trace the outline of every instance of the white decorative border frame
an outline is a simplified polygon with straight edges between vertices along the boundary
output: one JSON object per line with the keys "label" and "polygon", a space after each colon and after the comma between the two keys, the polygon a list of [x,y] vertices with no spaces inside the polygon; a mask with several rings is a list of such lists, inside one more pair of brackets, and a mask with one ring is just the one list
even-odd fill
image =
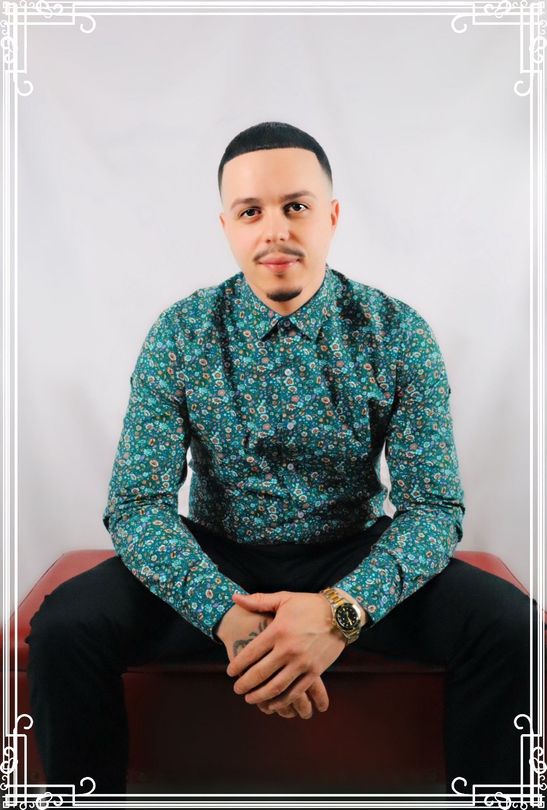
{"label": "white decorative border frame", "polygon": [[[18,480],[17,435],[17,373],[18,141],[18,99],[33,93],[28,64],[27,31],[31,25],[78,25],[83,34],[93,33],[98,16],[265,15],[318,15],[447,16],[454,33],[465,34],[470,25],[518,25],[520,34],[520,76],[512,88],[520,97],[529,97],[530,188],[529,207],[530,235],[529,271],[530,275],[530,571],[531,595],[536,597],[541,618],[545,601],[545,463],[547,447],[545,437],[545,145],[545,52],[547,44],[547,24],[544,1],[453,2],[381,2],[321,0],[316,2],[227,0],[212,2],[141,2],[20,0],[16,2],[4,0],[0,24],[0,41],[3,58],[3,505],[3,734],[4,738],[1,788],[6,791],[3,807],[81,806],[75,802],[84,795],[97,798],[96,806],[105,806],[104,794],[94,794],[95,783],[91,777],[84,777],[80,784],[93,783],[88,792],[76,793],[76,785],[57,785],[64,795],[29,793],[47,786],[27,784],[27,736],[16,729],[22,720],[28,720],[25,731],[33,725],[28,714],[17,715],[12,732],[9,728],[10,688],[10,623],[12,552],[14,577],[14,638],[18,639],[18,571],[17,490],[10,483]],[[138,807],[224,807],[228,806],[263,807],[287,806],[308,807],[377,807],[374,797],[382,796],[382,807],[454,806],[459,807],[545,807],[544,794],[547,790],[543,721],[544,717],[545,650],[543,621],[539,621],[536,640],[531,637],[530,688],[532,700],[532,652],[536,643],[538,664],[537,699],[539,729],[535,733],[531,727],[532,712],[514,717],[515,728],[523,729],[525,720],[530,730],[520,734],[521,785],[467,785],[462,776],[452,780],[453,794],[343,794],[343,803],[339,794],[301,794],[298,801],[288,794],[163,794],[166,801],[145,801],[143,794],[125,794],[118,803],[109,798],[108,806],[128,807],[133,795]],[[24,785],[17,784],[17,750],[23,749]],[[13,671],[18,672],[17,647],[15,643]],[[194,801],[175,801],[180,797],[194,797]],[[15,706],[17,711],[17,681],[15,677]]]}

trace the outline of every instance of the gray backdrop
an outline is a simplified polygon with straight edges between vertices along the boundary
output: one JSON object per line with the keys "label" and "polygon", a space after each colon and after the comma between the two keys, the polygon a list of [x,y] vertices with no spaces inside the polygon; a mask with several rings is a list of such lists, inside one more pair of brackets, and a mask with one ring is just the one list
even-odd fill
{"label": "gray backdrop", "polygon": [[[58,556],[69,549],[113,548],[101,521],[114,455],[129,394],[129,378],[146,333],[162,309],[200,287],[216,284],[238,271],[220,224],[216,172],[225,146],[238,131],[262,120],[285,120],[310,132],[325,147],[342,213],[329,256],[330,265],[348,276],[377,287],[411,304],[429,321],[443,350],[452,390],[452,411],[467,508],[461,549],[478,549],[500,555],[529,588],[529,362],[528,101],[512,90],[518,78],[518,28],[487,26],[456,35],[448,17],[250,16],[98,17],[96,31],[86,35],[75,26],[30,28],[28,74],[35,92],[19,101],[19,325],[19,598]],[[186,511],[189,478],[180,494],[180,511]]]}

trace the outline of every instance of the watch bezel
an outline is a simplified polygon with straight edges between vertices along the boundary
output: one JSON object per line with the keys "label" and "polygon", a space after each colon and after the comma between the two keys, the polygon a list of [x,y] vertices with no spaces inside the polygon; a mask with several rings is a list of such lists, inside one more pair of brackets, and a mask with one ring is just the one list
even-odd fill
{"label": "watch bezel", "polygon": [[[335,619],[337,624],[344,633],[351,633],[360,626],[360,614],[359,610],[355,604],[346,600],[343,604],[336,606],[334,613]],[[350,608],[354,616],[354,620],[348,628],[344,623],[340,621],[338,613],[342,613],[347,614]]]}

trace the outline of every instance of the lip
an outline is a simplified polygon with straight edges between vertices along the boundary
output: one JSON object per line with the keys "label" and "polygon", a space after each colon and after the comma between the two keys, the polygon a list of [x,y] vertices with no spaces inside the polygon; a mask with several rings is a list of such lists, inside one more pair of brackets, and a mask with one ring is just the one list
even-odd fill
{"label": "lip", "polygon": [[298,260],[295,256],[295,258],[284,259],[274,258],[260,263],[267,267],[274,272],[280,273],[285,271],[298,262]]}

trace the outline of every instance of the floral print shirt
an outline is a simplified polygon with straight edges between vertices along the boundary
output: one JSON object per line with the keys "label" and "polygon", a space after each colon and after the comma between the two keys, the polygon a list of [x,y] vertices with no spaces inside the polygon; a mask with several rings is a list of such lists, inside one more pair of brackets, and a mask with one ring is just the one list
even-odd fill
{"label": "floral print shirt", "polygon": [[380,480],[380,458],[383,445],[391,482],[389,496],[396,510],[393,520],[358,567],[334,585],[353,595],[371,617],[363,632],[446,567],[462,534],[463,500],[449,404],[450,388],[441,352],[429,324],[409,305],[376,288],[351,279],[327,264],[322,284],[313,297],[289,316],[282,316],[257,298],[241,271],[216,286],[201,288],[162,311],[148,331],[130,378],[130,396],[115,457],[103,521],[123,562],[149,589],[217,643],[213,630],[233,604],[232,593],[247,591],[223,574],[205,553],[178,514],[178,493],[188,474],[187,452],[192,470],[188,518],[238,543],[300,543],[329,541],[367,529],[382,515],[387,490]]}

